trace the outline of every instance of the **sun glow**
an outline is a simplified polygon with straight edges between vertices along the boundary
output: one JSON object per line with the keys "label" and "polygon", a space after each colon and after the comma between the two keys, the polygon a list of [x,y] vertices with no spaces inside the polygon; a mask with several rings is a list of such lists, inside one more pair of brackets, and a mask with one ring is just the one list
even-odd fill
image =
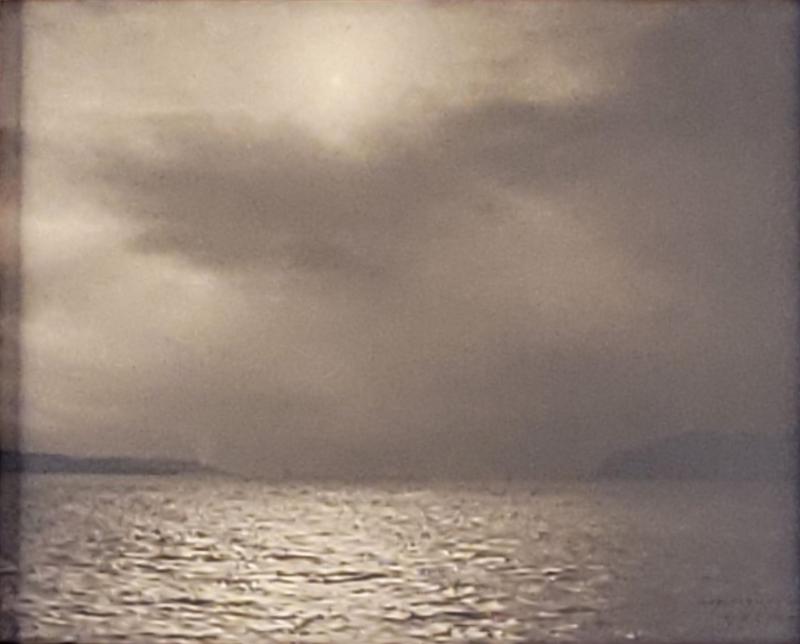
{"label": "sun glow", "polygon": [[287,100],[290,118],[311,131],[325,143],[336,147],[352,144],[398,101],[406,88],[403,79],[403,59],[399,54],[400,50],[388,41],[382,24],[370,24],[380,16],[361,16],[357,26],[331,16],[328,20],[310,20],[294,42],[282,52],[286,60],[278,62],[278,84]]}
{"label": "sun glow", "polygon": [[[542,46],[535,48],[535,63],[522,64],[513,33],[496,24],[487,26],[460,14],[446,21],[433,21],[409,3],[386,11],[372,11],[366,8],[343,10],[304,12],[301,5],[290,14],[291,29],[276,42],[270,41],[256,59],[266,62],[263,87],[256,89],[265,103],[327,145],[355,154],[377,143],[371,135],[376,126],[413,121],[420,126],[418,117],[477,103],[501,94],[511,100],[551,104],[570,101],[594,90],[589,73],[583,74],[560,55]],[[497,51],[498,69],[506,70],[500,74],[486,66],[486,51]]]}

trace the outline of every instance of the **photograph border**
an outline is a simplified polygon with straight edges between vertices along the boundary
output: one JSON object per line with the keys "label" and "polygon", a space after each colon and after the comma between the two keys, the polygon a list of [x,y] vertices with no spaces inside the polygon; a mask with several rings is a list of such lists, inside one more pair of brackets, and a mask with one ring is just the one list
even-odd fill
{"label": "photograph border", "polygon": [[[14,467],[7,466],[9,454],[18,452],[21,446],[22,372],[21,323],[24,312],[21,223],[24,182],[22,160],[24,152],[23,103],[24,4],[34,0],[0,0],[0,642],[17,641],[18,633],[14,611],[5,603],[15,596],[19,582],[21,500],[20,475]],[[800,373],[800,242],[800,223],[796,224],[793,232],[795,247],[795,276],[796,343],[794,347],[795,377]],[[794,123],[800,130],[800,6],[796,0],[772,0],[796,5],[795,44],[796,63]],[[796,531],[795,548],[797,570],[800,570],[800,476],[795,476],[795,515],[786,519],[794,521]],[[796,467],[800,467],[800,390],[795,394],[794,455]],[[800,147],[795,157],[795,212],[800,222]],[[655,3],[680,3],[688,0],[638,0]],[[571,2],[571,0],[520,0],[530,2]],[[708,0],[702,4],[724,3],[728,0]],[[758,4],[764,0],[744,0],[743,3]],[[153,2],[179,2],[183,0],[149,0]],[[797,576],[797,593],[800,597],[800,575]],[[127,0],[102,0],[106,2],[123,2]],[[371,0],[350,0],[354,2],[367,2]],[[213,0],[222,3],[232,0]],[[615,2],[636,0],[609,0]],[[253,0],[267,2],[274,0]]]}

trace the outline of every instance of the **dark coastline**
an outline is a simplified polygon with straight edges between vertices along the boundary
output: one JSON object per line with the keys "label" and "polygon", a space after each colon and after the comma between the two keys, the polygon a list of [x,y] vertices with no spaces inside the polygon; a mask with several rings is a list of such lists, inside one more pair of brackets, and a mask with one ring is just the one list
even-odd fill
{"label": "dark coastline", "polygon": [[127,457],[76,457],[59,454],[29,452],[1,451],[0,460],[4,472],[24,473],[97,474],[158,475],[167,475],[208,471],[208,468],[196,463],[186,461],[167,459],[146,459]]}
{"label": "dark coastline", "polygon": [[695,431],[682,433],[651,441],[636,447],[615,452],[604,460],[596,473],[596,479],[647,480],[791,480],[795,474],[793,439],[789,433],[771,432],[757,433],[729,433],[710,431]]}

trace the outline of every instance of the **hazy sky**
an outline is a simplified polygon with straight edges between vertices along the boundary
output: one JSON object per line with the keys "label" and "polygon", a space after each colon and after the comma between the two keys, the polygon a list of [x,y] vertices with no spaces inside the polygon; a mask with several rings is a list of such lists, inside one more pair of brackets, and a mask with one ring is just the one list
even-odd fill
{"label": "hazy sky", "polygon": [[26,290],[24,332],[26,445],[31,449],[196,457],[251,473],[308,472],[575,473],[593,467],[609,450],[684,430],[770,431],[792,423],[794,390],[796,129],[796,6],[792,3],[549,3],[39,2],[25,5],[25,189],[23,214]]}

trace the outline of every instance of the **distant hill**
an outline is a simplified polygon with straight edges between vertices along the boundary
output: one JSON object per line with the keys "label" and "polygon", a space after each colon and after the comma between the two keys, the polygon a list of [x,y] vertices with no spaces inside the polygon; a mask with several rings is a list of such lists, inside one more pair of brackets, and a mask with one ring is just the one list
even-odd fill
{"label": "distant hill", "polygon": [[204,465],[185,461],[168,459],[147,459],[127,457],[77,457],[58,454],[31,452],[0,451],[0,470],[14,472],[45,473],[137,474],[170,475],[194,472],[209,471]]}
{"label": "distant hill", "polygon": [[652,441],[641,446],[615,452],[603,461],[597,472],[597,478],[636,479],[682,479],[747,480],[788,479],[794,475],[796,454],[795,439],[787,433],[727,433],[710,432],[687,432]]}

